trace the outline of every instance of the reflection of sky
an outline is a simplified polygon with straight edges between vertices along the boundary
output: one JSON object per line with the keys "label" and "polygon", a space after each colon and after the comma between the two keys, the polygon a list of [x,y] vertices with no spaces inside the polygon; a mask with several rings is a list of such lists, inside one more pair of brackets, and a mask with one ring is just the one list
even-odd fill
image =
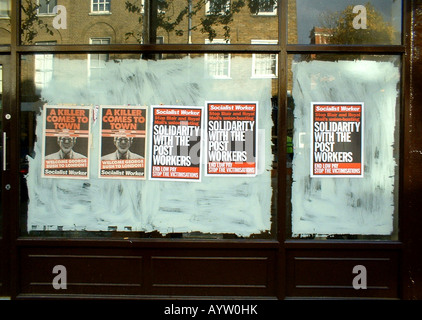
{"label": "reflection of sky", "polygon": [[319,20],[321,13],[328,12],[342,11],[349,5],[364,5],[370,2],[374,7],[377,10],[383,14],[385,21],[391,22],[396,29],[397,30],[401,30],[401,0],[339,0],[335,1],[331,0],[296,0],[297,4],[297,14],[298,36],[298,43],[306,44],[310,43],[309,35],[312,28],[319,25]]}

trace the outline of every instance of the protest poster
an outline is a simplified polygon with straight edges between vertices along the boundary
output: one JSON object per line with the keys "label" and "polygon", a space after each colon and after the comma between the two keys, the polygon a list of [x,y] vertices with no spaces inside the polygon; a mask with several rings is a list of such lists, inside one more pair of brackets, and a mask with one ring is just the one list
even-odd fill
{"label": "protest poster", "polygon": [[90,118],[91,112],[90,107],[80,106],[50,105],[43,105],[43,146],[42,177],[55,178],[88,179],[89,175]]}
{"label": "protest poster", "polygon": [[203,107],[183,106],[156,105],[152,106],[151,115],[152,131],[150,139],[151,163],[150,180],[162,180],[185,181],[199,182],[201,179],[201,136],[203,112]]}
{"label": "protest poster", "polygon": [[100,141],[99,174],[99,178],[120,179],[146,179],[146,157],[147,107],[135,106],[100,106],[99,112],[101,121],[100,136]]}
{"label": "protest poster", "polygon": [[258,128],[257,124],[258,116],[258,102],[216,102],[206,102],[206,126],[207,130],[206,147],[207,158],[205,175],[210,176],[239,176],[252,177],[257,174],[257,147],[257,136]]}
{"label": "protest poster", "polygon": [[364,143],[363,126],[364,103],[318,103],[314,102],[310,104],[312,109],[311,116],[312,133],[311,142],[311,177],[346,177],[350,178],[355,177],[363,177],[363,147]]}

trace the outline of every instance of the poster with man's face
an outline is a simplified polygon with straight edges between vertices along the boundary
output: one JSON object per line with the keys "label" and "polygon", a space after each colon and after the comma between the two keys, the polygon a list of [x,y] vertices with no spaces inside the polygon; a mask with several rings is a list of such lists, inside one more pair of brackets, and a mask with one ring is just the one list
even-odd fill
{"label": "poster with man's face", "polygon": [[201,182],[201,131],[203,119],[203,107],[193,106],[156,105],[151,107],[151,124],[152,130],[150,138],[151,165],[150,180],[159,180]]}
{"label": "poster with man's face", "polygon": [[101,132],[100,136],[99,175],[100,178],[122,179],[146,179],[145,167],[146,149],[147,107],[133,106],[100,106]]}
{"label": "poster with man's face", "polygon": [[44,105],[43,110],[43,146],[42,177],[55,178],[89,179],[89,171],[90,119],[91,111],[89,107],[79,106]]}

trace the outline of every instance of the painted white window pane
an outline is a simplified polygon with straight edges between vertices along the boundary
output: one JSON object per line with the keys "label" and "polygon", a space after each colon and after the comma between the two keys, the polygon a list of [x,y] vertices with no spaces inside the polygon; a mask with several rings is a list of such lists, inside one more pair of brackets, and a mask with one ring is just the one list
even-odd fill
{"label": "painted white window pane", "polygon": [[[291,209],[292,237],[324,237],[343,235],[374,236],[391,239],[397,237],[397,211],[399,131],[400,61],[399,57],[377,56],[351,57],[344,61],[341,56],[320,55],[310,60],[304,55],[298,55],[292,64],[292,79],[291,83],[293,107],[293,139],[294,153],[292,165]],[[345,103],[364,102],[363,129],[363,146],[364,172],[362,178],[310,177],[311,157],[311,102],[326,102]]]}
{"label": "painted white window pane", "polygon": [[[202,237],[221,238],[226,234],[242,237],[275,238],[274,207],[275,177],[272,132],[274,128],[273,117],[273,81],[269,79],[251,79],[249,75],[252,62],[252,54],[238,54],[232,58],[232,78],[225,81],[204,76],[206,60],[204,55],[184,56],[179,59],[145,60],[131,55],[120,55],[103,64],[101,81],[93,89],[86,71],[88,57],[77,59],[69,55],[55,56],[54,80],[41,93],[39,101],[25,103],[22,108],[33,111],[36,121],[33,144],[27,148],[32,151],[27,158],[29,169],[26,182],[29,197],[26,228],[29,234],[43,234],[44,230],[67,232],[129,231],[155,235],[181,234],[187,237],[199,233]],[[82,104],[94,107],[100,105],[141,105],[149,106],[158,103],[193,106],[203,106],[209,99],[232,101],[258,101],[258,171],[255,177],[221,178],[202,176],[200,182],[156,181],[144,181],[99,179],[95,168],[99,151],[98,117],[92,124],[92,145],[90,149],[91,162],[93,166],[89,180],[61,179],[41,179],[39,170],[42,159],[42,116],[39,112],[40,100],[57,103]],[[30,55],[24,55],[23,69],[33,63]],[[102,232],[101,237],[109,234]]]}

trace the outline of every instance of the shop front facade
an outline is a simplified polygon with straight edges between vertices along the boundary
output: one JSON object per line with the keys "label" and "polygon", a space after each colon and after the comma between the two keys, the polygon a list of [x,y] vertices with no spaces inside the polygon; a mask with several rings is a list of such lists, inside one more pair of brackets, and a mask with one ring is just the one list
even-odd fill
{"label": "shop front facade", "polygon": [[420,43],[422,9],[420,1],[376,0],[360,4],[351,1],[271,0],[23,0],[0,2],[0,43],[2,128],[2,203],[0,218],[0,295],[14,299],[71,298],[139,299],[198,298],[249,299],[356,298],[421,299],[422,260],[419,253],[422,247],[419,191],[422,185],[420,124]]}

